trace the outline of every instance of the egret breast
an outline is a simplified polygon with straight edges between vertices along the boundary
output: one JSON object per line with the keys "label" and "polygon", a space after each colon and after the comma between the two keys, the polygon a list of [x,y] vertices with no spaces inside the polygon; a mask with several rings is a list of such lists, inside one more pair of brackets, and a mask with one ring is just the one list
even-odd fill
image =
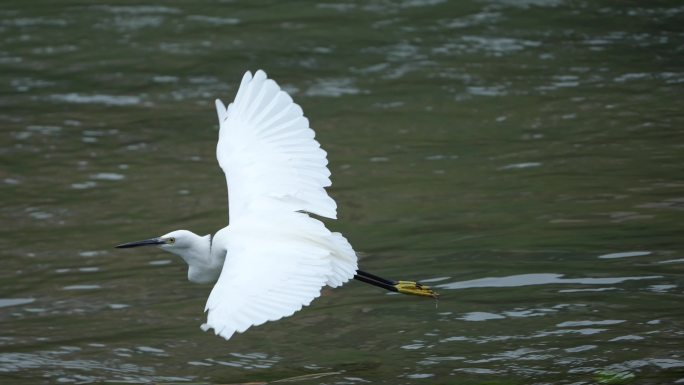
{"label": "egret breast", "polygon": [[217,267],[204,267],[190,266],[188,270],[188,280],[191,282],[201,284],[212,284],[216,282],[221,272],[222,265]]}

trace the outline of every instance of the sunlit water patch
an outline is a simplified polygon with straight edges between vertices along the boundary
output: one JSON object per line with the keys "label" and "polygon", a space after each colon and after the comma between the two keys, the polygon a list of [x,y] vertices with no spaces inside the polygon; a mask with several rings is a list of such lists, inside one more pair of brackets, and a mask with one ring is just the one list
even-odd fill
{"label": "sunlit water patch", "polygon": [[606,254],[602,255],[597,258],[602,259],[608,259],[625,258],[643,256],[649,255],[652,253],[648,251],[634,251],[632,252],[625,252]]}
{"label": "sunlit water patch", "polygon": [[142,100],[139,96],[123,95],[106,95],[102,94],[86,95],[74,93],[70,93],[68,94],[58,94],[50,96],[52,100],[62,102],[80,104],[101,104],[115,106],[123,106],[142,105]]}
{"label": "sunlit water patch", "polygon": [[610,285],[632,280],[649,280],[661,278],[663,276],[645,276],[623,277],[597,278],[566,278],[561,274],[542,273],[540,274],[525,274],[501,277],[490,277],[466,281],[448,283],[436,286],[443,289],[464,289],[475,288],[498,287],[518,287],[534,285],[567,284],[594,285]]}
{"label": "sunlit water patch", "polygon": [[5,307],[16,306],[20,305],[29,304],[35,301],[35,299],[31,298],[0,298],[0,308]]}

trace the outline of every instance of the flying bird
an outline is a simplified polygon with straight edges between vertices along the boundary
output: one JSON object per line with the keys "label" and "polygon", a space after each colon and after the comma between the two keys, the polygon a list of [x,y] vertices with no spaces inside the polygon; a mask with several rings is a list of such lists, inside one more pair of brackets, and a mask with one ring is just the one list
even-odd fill
{"label": "flying bird", "polygon": [[218,98],[216,104],[220,127],[216,153],[219,164],[225,174],[228,187],[229,225],[212,236],[201,236],[186,230],[177,230],[159,237],[117,245],[121,248],[153,245],[179,256],[188,264],[188,279],[193,283],[215,284],[206,304],[207,320],[202,329],[211,330],[226,339],[251,327],[290,316],[319,296],[324,286],[339,287],[352,278],[393,292],[437,298],[437,294],[428,287],[412,281],[392,281],[358,270],[357,255],[343,234],[329,231],[323,223],[309,214],[332,219],[337,217],[337,205],[324,189],[331,185],[327,154],[320,146],[300,106],[260,69],[253,75],[248,71],[244,75],[234,101],[226,107]]}

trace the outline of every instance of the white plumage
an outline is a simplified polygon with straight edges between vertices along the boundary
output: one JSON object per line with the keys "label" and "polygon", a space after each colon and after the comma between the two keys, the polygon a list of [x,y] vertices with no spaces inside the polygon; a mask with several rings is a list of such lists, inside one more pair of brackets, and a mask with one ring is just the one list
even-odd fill
{"label": "white plumage", "polygon": [[220,100],[215,100],[220,126],[217,150],[217,159],[226,176],[229,200],[229,226],[218,231],[214,237],[197,235],[187,230],[177,230],[160,237],[117,245],[121,248],[155,245],[179,256],[188,264],[188,280],[198,283],[215,283],[205,307],[207,322],[201,326],[205,331],[211,329],[226,339],[251,327],[292,315],[320,295],[323,286],[338,287],[353,278],[390,291],[436,298],[437,294],[428,287],[412,281],[391,281],[357,269],[357,255],[342,234],[330,232],[321,221],[308,214],[336,219],[336,203],[325,190],[331,183],[326,157],[300,107],[272,80],[262,71],[257,71],[254,76],[248,71],[243,77],[234,102],[226,108]]}
{"label": "white plumage", "polygon": [[357,268],[357,258],[351,246],[341,234],[330,232],[320,221],[309,216],[306,212],[336,219],[336,204],[324,189],[331,184],[325,151],[321,149],[300,107],[272,80],[261,70],[253,76],[249,71],[244,75],[234,102],[226,108],[220,100],[215,101],[220,123],[217,159],[226,176],[228,187],[230,225],[217,233],[212,242],[212,253],[225,253],[225,261],[219,278],[206,304],[208,316],[204,329],[212,328],[227,340],[236,332],[244,332],[248,327],[292,315],[320,295],[321,288],[326,285],[337,287],[353,277]]}
{"label": "white plumage", "polygon": [[226,175],[229,192],[229,208],[231,222],[253,210],[293,211],[302,210],[325,217],[336,218],[336,205],[323,188],[331,185],[330,172],[327,168],[326,153],[314,138],[314,131],[310,128],[308,119],[304,117],[301,107],[294,103],[291,97],[262,71],[257,71],[253,78],[249,71],[244,76],[234,102],[226,109],[220,100],[215,101],[221,126],[217,148],[217,158]]}

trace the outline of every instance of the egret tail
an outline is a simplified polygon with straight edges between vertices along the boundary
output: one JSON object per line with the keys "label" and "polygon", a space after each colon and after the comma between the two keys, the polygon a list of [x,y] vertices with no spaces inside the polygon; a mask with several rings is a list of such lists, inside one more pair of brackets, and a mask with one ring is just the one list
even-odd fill
{"label": "egret tail", "polygon": [[414,295],[434,298],[438,300],[439,294],[433,290],[428,286],[412,281],[394,281],[382,278],[373,274],[359,270],[357,270],[354,279],[382,288],[386,290],[409,295]]}

